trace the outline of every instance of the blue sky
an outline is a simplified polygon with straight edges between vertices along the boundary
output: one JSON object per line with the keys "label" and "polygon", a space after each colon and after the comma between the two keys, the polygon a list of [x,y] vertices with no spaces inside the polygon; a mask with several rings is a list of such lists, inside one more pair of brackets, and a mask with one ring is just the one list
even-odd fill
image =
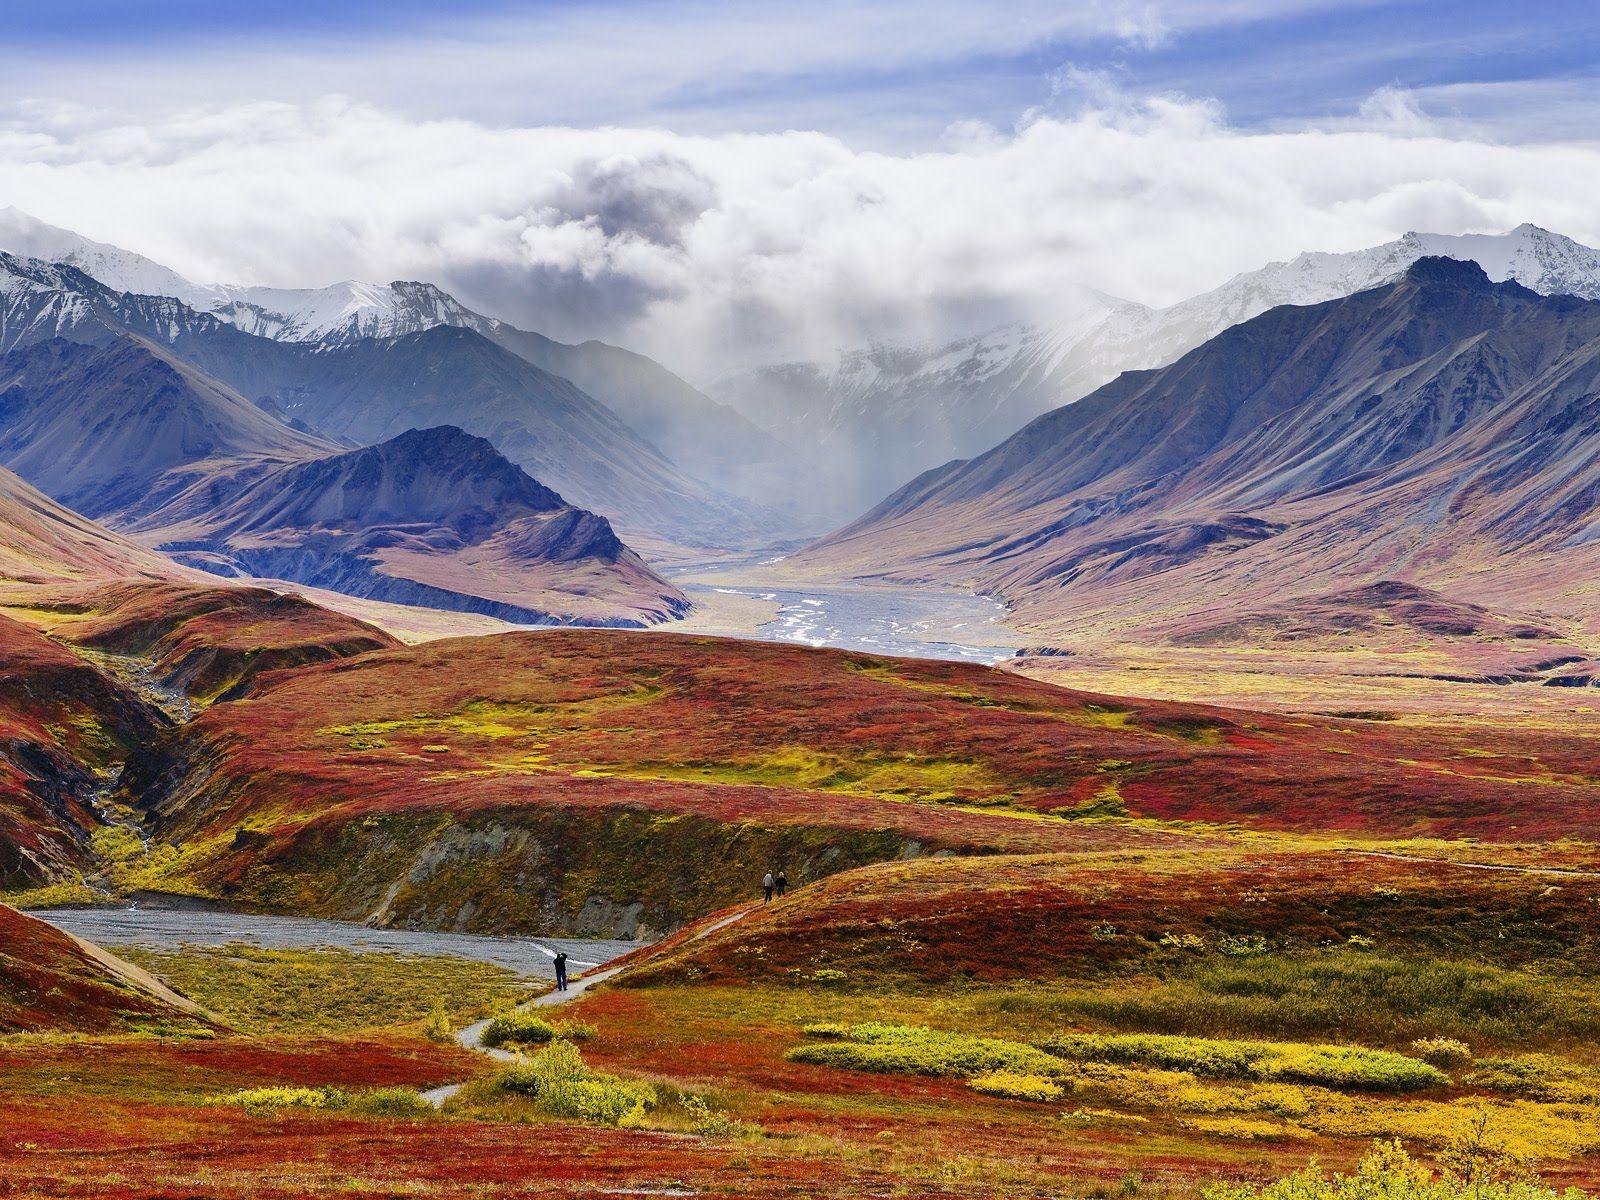
{"label": "blue sky", "polygon": [[842,346],[955,337],[1012,321],[1073,322],[1105,294],[1159,306],[1199,293],[1270,260],[1378,245],[1410,231],[1495,233],[1529,221],[1600,247],[1600,6],[1589,0],[1457,0],[808,0],[804,3],[655,0],[514,4],[484,0],[57,0],[1,3],[8,53],[0,84],[0,202],[103,241],[132,248],[200,280],[309,286],[345,279],[433,279],[478,308],[571,341],[598,336],[656,354],[701,380],[740,362],[825,355]]}
{"label": "blue sky", "polygon": [[415,0],[256,0],[61,0],[5,5],[14,65],[0,91],[9,100],[82,98],[162,111],[220,100],[299,100],[333,91],[421,118],[460,117],[503,124],[644,125],[698,133],[816,129],[884,150],[932,145],[952,123],[976,119],[1006,130],[1026,114],[1072,106],[1076,97],[1058,84],[1063,70],[1100,73],[1133,95],[1169,92],[1218,101],[1231,124],[1249,129],[1352,116],[1377,88],[1399,87],[1430,115],[1467,122],[1488,136],[1513,140],[1588,136],[1600,93],[1600,5],[1553,0],[1515,6],[1484,0],[1386,2],[1295,0],[1115,0],[1070,4],[882,0],[872,5],[819,0],[809,5],[608,0],[590,4]]}

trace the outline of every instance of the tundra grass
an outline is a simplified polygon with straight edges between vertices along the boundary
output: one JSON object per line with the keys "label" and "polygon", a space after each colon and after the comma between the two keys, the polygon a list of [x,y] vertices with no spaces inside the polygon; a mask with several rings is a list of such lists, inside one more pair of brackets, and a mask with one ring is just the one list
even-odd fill
{"label": "tundra grass", "polygon": [[436,1000],[458,1018],[527,997],[527,981],[506,968],[447,956],[412,956],[332,950],[276,950],[235,943],[221,948],[186,947],[172,952],[129,947],[119,953],[156,974],[242,1032],[260,1034],[334,1034],[426,1020]]}

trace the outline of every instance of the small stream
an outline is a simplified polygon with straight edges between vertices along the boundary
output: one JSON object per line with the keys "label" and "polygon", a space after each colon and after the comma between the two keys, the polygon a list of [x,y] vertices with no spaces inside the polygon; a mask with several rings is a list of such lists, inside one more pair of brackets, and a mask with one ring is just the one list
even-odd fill
{"label": "small stream", "polygon": [[565,950],[573,973],[588,970],[638,948],[642,943],[617,940],[528,937],[498,937],[450,933],[369,928],[355,923],[307,918],[229,912],[187,905],[160,906],[147,904],[121,907],[33,910],[30,914],[80,937],[113,950],[127,945],[167,951],[184,946],[217,947],[239,942],[270,949],[300,950],[326,948],[351,951],[411,955],[444,955],[502,966],[531,979],[553,979],[554,954]]}

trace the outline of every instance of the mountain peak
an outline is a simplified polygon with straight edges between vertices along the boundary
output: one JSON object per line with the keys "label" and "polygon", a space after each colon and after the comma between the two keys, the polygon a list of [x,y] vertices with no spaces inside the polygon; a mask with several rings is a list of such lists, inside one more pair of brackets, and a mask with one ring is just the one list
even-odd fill
{"label": "mountain peak", "polygon": [[1415,283],[1436,284],[1446,284],[1457,287],[1488,288],[1491,284],[1488,274],[1480,264],[1470,259],[1461,259],[1440,255],[1428,255],[1415,259],[1403,272],[1402,278]]}

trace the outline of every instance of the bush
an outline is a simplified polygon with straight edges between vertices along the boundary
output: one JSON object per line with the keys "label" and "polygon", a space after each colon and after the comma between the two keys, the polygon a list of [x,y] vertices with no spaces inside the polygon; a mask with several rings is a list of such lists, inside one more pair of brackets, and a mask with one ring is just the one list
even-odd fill
{"label": "bush", "polygon": [[446,1044],[454,1039],[453,1027],[442,999],[435,998],[423,1026],[424,1036],[433,1041]]}
{"label": "bush", "polygon": [[1066,1093],[1066,1089],[1049,1078],[1038,1075],[1026,1075],[1003,1071],[996,1071],[973,1077],[969,1082],[969,1086],[983,1094],[1009,1099],[1041,1103],[1047,1103],[1061,1099]]}
{"label": "bush", "polygon": [[[412,1116],[433,1112],[432,1108],[417,1092],[401,1087],[387,1087],[349,1094],[343,1107],[356,1112],[380,1116]],[[329,1107],[341,1107],[336,1104]]]}
{"label": "bush", "polygon": [[804,1045],[791,1050],[787,1057],[794,1061],[841,1068],[896,1074],[914,1074],[968,1078],[999,1071],[1050,1077],[1068,1074],[1067,1066],[1057,1057],[1022,1043],[947,1033],[922,1027],[875,1024],[855,1025],[849,1032],[849,1041]]}
{"label": "bush", "polygon": [[1486,1058],[1477,1060],[1463,1080],[1469,1085],[1529,1099],[1560,1103],[1589,1104],[1600,1103],[1600,1079],[1592,1072],[1547,1055],[1529,1055],[1516,1058]]}
{"label": "bush", "polygon": [[1449,1083],[1448,1077],[1429,1064],[1391,1052],[1352,1047],[1224,1040],[1153,1034],[1060,1034],[1042,1041],[1042,1049],[1068,1060],[1145,1064],[1217,1078],[1252,1078],[1384,1091],[1408,1091]]}
{"label": "bush", "polygon": [[220,1099],[220,1103],[239,1105],[251,1109],[308,1108],[325,1108],[338,1106],[329,1102],[338,1096],[332,1088],[285,1087],[267,1087],[243,1090]]}
{"label": "bush", "polygon": [[1464,1066],[1472,1060],[1472,1049],[1465,1043],[1456,1039],[1439,1036],[1414,1039],[1409,1046],[1414,1056],[1441,1068]]}
{"label": "bush", "polygon": [[739,1135],[748,1131],[748,1126],[721,1110],[713,1110],[705,1099],[699,1096],[690,1095],[683,1098],[681,1106],[689,1120],[692,1132],[703,1137],[720,1139]]}
{"label": "bush", "polygon": [[554,1041],[558,1035],[557,1029],[552,1024],[533,1014],[519,1011],[512,1011],[493,1018],[485,1029],[481,1040],[484,1046],[495,1047],[507,1044],[526,1045],[544,1044]]}
{"label": "bush", "polygon": [[574,1045],[556,1040],[526,1062],[517,1066],[501,1077],[501,1086],[536,1097],[550,1084],[583,1077],[589,1073]]}
{"label": "bush", "polygon": [[593,1040],[598,1034],[597,1028],[590,1024],[573,1021],[557,1022],[554,1027],[557,1037],[563,1040],[576,1043]]}
{"label": "bush", "polygon": [[659,1102],[655,1090],[650,1085],[592,1071],[584,1065],[577,1049],[571,1043],[558,1040],[550,1043],[526,1063],[513,1068],[500,1077],[500,1087],[532,1097],[537,1107],[550,1115],[618,1126],[636,1125]]}
{"label": "bush", "polygon": [[647,1111],[657,1104],[655,1089],[647,1084],[624,1080],[595,1072],[582,1078],[558,1080],[546,1085],[537,1096],[538,1107],[552,1115],[599,1124],[625,1126],[640,1123]]}

